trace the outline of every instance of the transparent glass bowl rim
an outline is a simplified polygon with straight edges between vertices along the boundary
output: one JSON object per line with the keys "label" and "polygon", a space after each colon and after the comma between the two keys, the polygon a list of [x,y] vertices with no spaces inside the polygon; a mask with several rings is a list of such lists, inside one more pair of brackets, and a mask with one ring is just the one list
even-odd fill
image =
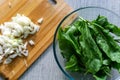
{"label": "transparent glass bowl rim", "polygon": [[75,10],[71,12],[63,18],[61,22],[59,23],[57,28],[56,29],[55,34],[54,32],[53,45],[53,51],[54,57],[56,61],[56,62],[60,69],[69,80],[74,80],[74,78],[64,70],[60,64],[56,54],[57,54],[56,51],[56,38],[58,30],[59,29],[61,25],[64,21],[66,19],[72,14],[80,10],[92,8],[101,9],[105,10],[115,15],[120,18],[120,16],[114,12],[108,9],[101,7],[93,6],[89,6],[87,7],[82,7]]}

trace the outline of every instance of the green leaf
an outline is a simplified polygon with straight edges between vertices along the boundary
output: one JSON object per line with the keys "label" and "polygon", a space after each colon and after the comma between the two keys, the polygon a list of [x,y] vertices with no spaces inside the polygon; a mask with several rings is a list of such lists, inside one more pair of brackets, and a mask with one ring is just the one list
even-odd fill
{"label": "green leaf", "polygon": [[119,27],[115,25],[110,23],[111,22],[108,22],[107,18],[105,16],[101,16],[99,15],[96,20],[92,21],[95,23],[96,23],[104,28],[109,31],[113,33],[118,36],[120,36],[120,28]]}
{"label": "green leaf", "polygon": [[60,28],[58,34],[59,47],[64,58],[67,58],[65,59],[69,60],[71,56],[75,53],[74,47],[69,38],[64,32],[62,29],[63,28]]}
{"label": "green leaf", "polygon": [[99,46],[106,54],[112,61],[117,61],[115,62],[120,63],[120,47],[109,33],[107,33],[103,30],[105,29],[103,28],[99,25],[98,24],[94,24],[99,32],[101,34],[98,34],[98,36],[96,38],[97,43]]}
{"label": "green leaf", "polygon": [[120,36],[120,28],[118,26],[111,24],[109,24],[104,27],[107,29],[111,32],[118,36]]}
{"label": "green leaf", "polygon": [[93,75],[93,77],[97,80],[106,80],[107,78],[107,76],[103,76],[99,77],[100,76]]}
{"label": "green leaf", "polygon": [[104,61],[103,59],[103,65],[109,65],[110,64],[110,60],[109,59],[105,59]]}
{"label": "green leaf", "polygon": [[61,27],[59,30],[58,35],[59,47],[61,50],[61,52],[63,56],[64,57],[68,60],[69,60],[72,54],[79,54],[80,56],[81,53],[80,46],[78,42],[78,37],[79,39],[78,34],[76,37],[76,33],[74,36],[74,33],[78,32],[77,31],[77,30],[74,26],[70,26],[72,27],[68,27],[70,28],[66,30],[68,31],[64,31]]}
{"label": "green leaf", "polygon": [[83,57],[81,57],[82,59],[85,63],[85,65],[88,70],[88,72],[90,72],[94,74],[98,71],[99,71],[100,68],[102,64],[102,55],[93,38],[92,37],[88,27],[89,26],[88,23],[87,23],[83,21],[82,23],[81,21],[81,26],[79,28],[80,33],[81,31],[80,43],[83,51],[82,55],[83,53]]}
{"label": "green leaf", "polygon": [[68,70],[74,72],[81,71],[82,69],[79,65],[78,61],[75,55],[74,54],[69,58],[71,59],[67,62],[66,63],[66,67],[65,65],[66,70]]}
{"label": "green leaf", "polygon": [[102,26],[104,26],[108,24],[108,21],[106,17],[105,16],[101,16],[99,15],[96,20],[92,21]]}

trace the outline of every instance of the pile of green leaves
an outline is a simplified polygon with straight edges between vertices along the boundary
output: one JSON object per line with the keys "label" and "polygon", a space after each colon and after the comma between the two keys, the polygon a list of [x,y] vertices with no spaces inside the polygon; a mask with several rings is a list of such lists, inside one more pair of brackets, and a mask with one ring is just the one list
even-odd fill
{"label": "pile of green leaves", "polygon": [[93,74],[93,77],[97,80],[106,80],[107,76],[110,76],[111,67],[117,69],[120,73],[120,48],[118,40],[115,39],[114,36],[119,37],[120,37],[120,28],[113,24],[111,24],[105,16],[101,16],[99,15],[96,20],[90,21],[86,20],[82,18],[81,17],[74,22],[70,25],[65,28],[63,28],[61,27],[58,32],[58,35],[59,47],[61,51],[62,56],[66,59],[66,64],[65,68],[70,71],[75,72],[83,72]]}

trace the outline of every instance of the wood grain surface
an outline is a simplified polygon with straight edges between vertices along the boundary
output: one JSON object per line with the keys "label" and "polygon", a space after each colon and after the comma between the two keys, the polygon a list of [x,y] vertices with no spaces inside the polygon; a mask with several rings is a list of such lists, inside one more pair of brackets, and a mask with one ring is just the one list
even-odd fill
{"label": "wood grain surface", "polygon": [[[53,5],[47,0],[0,0],[1,1],[0,8],[0,22],[1,24],[7,21],[10,21],[11,17],[16,15],[17,13],[26,15],[27,16],[35,23],[37,23],[37,21],[39,18],[43,18],[44,20],[42,24],[41,26],[40,24],[40,31],[38,32],[33,36],[34,35],[29,36],[26,40],[30,40],[31,39],[35,42],[35,46],[31,46],[29,45],[27,46],[28,48],[29,53],[28,57],[24,58],[17,57],[13,62],[7,65],[4,64],[0,65],[0,72],[6,79],[11,80],[17,80],[32,63],[41,55],[52,42],[53,41],[53,37],[55,30],[57,26],[64,16],[65,16],[70,12],[73,10],[62,0],[57,0],[57,3]],[[69,19],[72,20],[72,18]]]}
{"label": "wood grain surface", "polygon": [[[44,53],[42,56],[40,56],[38,60],[18,79],[21,80],[67,80],[67,79],[62,72],[61,72],[56,63],[53,55],[52,44]],[[103,7],[113,11],[118,14],[120,15],[120,0],[65,0],[69,5],[75,9],[76,9],[80,7],[90,6],[94,6]],[[110,79],[108,80],[114,80],[120,76],[116,70],[114,70],[112,71],[113,77]],[[0,80],[4,80],[2,77]],[[1,2],[0,5],[2,4]]]}

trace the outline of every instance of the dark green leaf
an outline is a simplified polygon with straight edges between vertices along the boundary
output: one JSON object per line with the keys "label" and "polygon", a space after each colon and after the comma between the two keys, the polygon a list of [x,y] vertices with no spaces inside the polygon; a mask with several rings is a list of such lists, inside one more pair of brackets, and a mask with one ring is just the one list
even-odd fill
{"label": "dark green leaf", "polygon": [[70,71],[76,72],[77,71],[81,71],[82,69],[79,65],[78,61],[75,55],[72,55],[70,58],[70,59],[66,64],[65,68]]}
{"label": "dark green leaf", "polygon": [[100,68],[102,64],[102,55],[100,51],[92,37],[88,27],[89,25],[85,22],[83,20],[83,23],[81,23],[81,27],[79,27],[80,33],[81,31],[81,37],[80,42],[83,52],[84,50],[82,60],[84,60],[86,68],[88,69],[88,72],[90,72],[94,74],[98,71],[99,71]]}
{"label": "dark green leaf", "polygon": [[94,75],[94,78],[97,80],[106,80],[107,78],[106,74],[105,76],[99,76],[101,77]]}

